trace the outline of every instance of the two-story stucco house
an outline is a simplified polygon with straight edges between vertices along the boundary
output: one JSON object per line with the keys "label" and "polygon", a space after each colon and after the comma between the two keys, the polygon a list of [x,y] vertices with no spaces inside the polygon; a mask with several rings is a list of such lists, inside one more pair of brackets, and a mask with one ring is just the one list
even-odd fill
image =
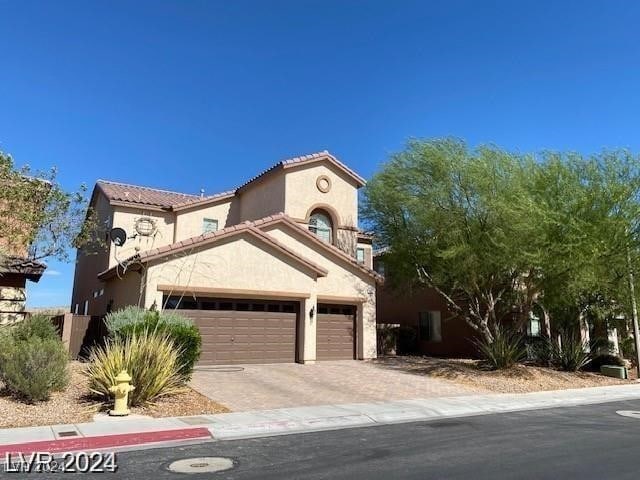
{"label": "two-story stucco house", "polygon": [[80,314],[99,315],[129,305],[161,309],[177,309],[194,321],[203,334],[202,364],[294,362],[306,363],[332,359],[363,359],[376,357],[376,323],[375,290],[381,277],[372,270],[371,238],[358,229],[358,190],[366,182],[327,151],[279,162],[234,190],[214,195],[192,195],[98,180],[90,202],[106,232],[118,227],[125,230],[127,238],[121,245],[106,233],[107,248],[96,255],[78,251],[71,310]]}

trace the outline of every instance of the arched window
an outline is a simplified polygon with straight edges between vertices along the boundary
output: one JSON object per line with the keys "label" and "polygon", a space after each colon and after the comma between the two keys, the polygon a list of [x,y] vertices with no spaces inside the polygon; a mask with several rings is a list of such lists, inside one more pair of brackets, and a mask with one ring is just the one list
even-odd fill
{"label": "arched window", "polygon": [[328,243],[332,243],[332,223],[330,217],[325,213],[321,211],[314,211],[311,215],[309,221],[309,230],[322,240]]}

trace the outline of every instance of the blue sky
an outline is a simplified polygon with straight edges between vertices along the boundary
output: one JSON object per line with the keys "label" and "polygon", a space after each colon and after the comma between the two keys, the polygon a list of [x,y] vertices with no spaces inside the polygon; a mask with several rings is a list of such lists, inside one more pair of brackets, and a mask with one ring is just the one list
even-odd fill
{"label": "blue sky", "polygon": [[[640,4],[629,1],[445,1],[204,1],[101,2],[95,1],[0,1],[0,107],[0,149],[37,168],[59,167],[61,181],[68,190],[104,178],[196,193],[203,187],[208,193],[229,189],[278,160],[327,148],[366,178],[372,175],[389,154],[400,149],[409,137],[459,136],[472,144],[491,142],[513,150],[565,149],[591,152],[607,147],[626,147],[640,151],[639,121],[640,107]],[[49,274],[29,290],[31,306],[68,305],[71,297],[73,263],[50,262]]]}

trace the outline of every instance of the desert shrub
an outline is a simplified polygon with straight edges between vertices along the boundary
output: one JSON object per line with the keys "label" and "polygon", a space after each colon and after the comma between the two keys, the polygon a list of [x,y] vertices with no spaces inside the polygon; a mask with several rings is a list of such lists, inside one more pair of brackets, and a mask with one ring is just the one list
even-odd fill
{"label": "desert shrub", "polygon": [[633,336],[627,336],[621,340],[619,344],[621,352],[623,357],[631,362],[635,366],[636,361],[635,346],[635,341]]}
{"label": "desert shrub", "polygon": [[417,340],[417,328],[410,326],[399,326],[397,333],[397,355],[404,355],[413,354],[418,351]]}
{"label": "desert shrub", "polygon": [[136,307],[128,307],[122,310],[108,314],[105,320],[110,336],[126,338],[135,335],[139,335],[146,331],[156,331],[167,336],[178,348],[180,354],[179,358],[180,372],[186,379],[190,378],[195,364],[201,355],[201,335],[199,330],[190,320],[175,312],[169,311],[149,311]]}
{"label": "desert shrub", "polygon": [[620,357],[615,355],[606,354],[602,354],[594,357],[586,366],[588,369],[595,371],[600,371],[600,367],[604,365],[626,366],[624,359]]}
{"label": "desert shrub", "polygon": [[569,331],[560,333],[559,339],[549,340],[549,346],[552,356],[552,361],[554,365],[563,370],[568,371],[576,371],[584,367],[591,359],[587,342],[583,342],[579,335]]}
{"label": "desert shrub", "polygon": [[614,343],[605,337],[596,337],[591,339],[589,343],[589,350],[595,354],[612,354],[614,351]]}
{"label": "desert shrub", "polygon": [[526,358],[527,353],[523,335],[518,332],[500,327],[496,327],[495,331],[491,342],[484,338],[474,341],[482,360],[488,365],[494,369],[501,369],[510,368],[519,362]]}
{"label": "desert shrub", "polygon": [[377,330],[377,352],[381,355],[387,355],[393,353],[397,353],[398,327],[390,325],[378,325]]}
{"label": "desert shrub", "polygon": [[36,337],[42,339],[59,339],[60,337],[55,326],[53,324],[48,316],[42,315],[34,315],[21,322],[17,323],[10,328],[11,332],[11,335],[15,341],[21,341],[32,337]]}
{"label": "desert shrub", "polygon": [[89,379],[89,387],[92,392],[106,400],[111,396],[109,388],[115,384],[115,379],[122,370],[126,370],[132,377],[132,384],[135,388],[130,394],[130,405],[135,406],[150,402],[161,397],[179,393],[184,390],[185,379],[181,372],[180,356],[181,352],[171,340],[168,334],[155,331],[144,331],[124,336],[116,336],[107,340],[104,345],[93,348],[89,357],[89,361],[85,374]]}
{"label": "desert shrub", "polygon": [[552,361],[552,352],[549,343],[548,338],[544,337],[530,337],[525,340],[526,350],[527,354],[526,355],[527,360],[532,361],[535,365],[544,366],[549,366]]}
{"label": "desert shrub", "polygon": [[[35,333],[29,337],[15,338],[13,334],[16,330],[7,335],[3,335],[0,344],[0,376],[6,388],[16,396],[30,402],[47,400],[52,392],[61,390],[68,384],[68,354],[62,342],[57,338],[42,338]],[[24,328],[18,331],[19,336],[24,334]]]}

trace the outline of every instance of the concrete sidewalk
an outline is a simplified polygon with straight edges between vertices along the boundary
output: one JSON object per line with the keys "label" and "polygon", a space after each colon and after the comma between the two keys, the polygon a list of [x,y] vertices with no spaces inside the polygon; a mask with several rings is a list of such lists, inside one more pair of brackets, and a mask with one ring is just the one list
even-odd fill
{"label": "concrete sidewalk", "polygon": [[461,416],[478,415],[524,410],[571,406],[627,400],[640,399],[640,384],[576,389],[518,394],[492,394],[382,402],[300,407],[185,417],[163,418],[158,419],[133,417],[103,420],[90,423],[7,429],[0,430],[0,452],[69,451],[122,448],[180,441],[226,440],[317,431],[418,421],[427,421]]}

